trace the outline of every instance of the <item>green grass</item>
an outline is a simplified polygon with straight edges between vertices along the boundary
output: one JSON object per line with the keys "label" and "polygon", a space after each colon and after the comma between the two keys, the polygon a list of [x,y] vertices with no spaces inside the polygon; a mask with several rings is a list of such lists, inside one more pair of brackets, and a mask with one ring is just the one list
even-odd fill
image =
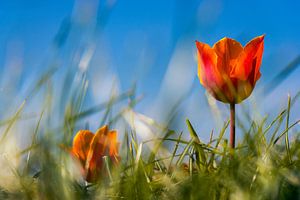
{"label": "green grass", "polygon": [[[82,178],[79,171],[69,153],[65,147],[71,147],[72,139],[76,130],[85,128],[80,126],[82,120],[94,114],[102,113],[102,117],[99,121],[99,127],[107,123],[113,128],[120,121],[126,122],[123,117],[123,113],[134,110],[135,105],[141,100],[136,96],[135,88],[116,96],[112,94],[109,101],[91,107],[83,108],[83,104],[87,89],[87,81],[84,75],[76,86],[76,90],[72,90],[60,98],[53,94],[52,70],[49,71],[34,86],[28,93],[28,99],[22,103],[11,117],[0,122],[2,129],[0,141],[1,151],[1,163],[2,169],[0,185],[0,199],[296,199],[300,198],[300,150],[299,133],[296,128],[300,121],[290,121],[290,114],[299,95],[293,98],[289,97],[286,108],[278,110],[278,114],[273,120],[266,117],[259,121],[250,119],[250,129],[240,123],[238,129],[242,131],[242,135],[235,150],[229,148],[227,142],[228,121],[224,122],[223,128],[214,133],[207,133],[211,139],[206,143],[200,138],[191,121],[187,120],[186,124],[188,132],[173,130],[159,124],[153,120],[143,120],[147,125],[162,134],[147,141],[140,141],[137,137],[136,130],[128,123],[124,130],[118,130],[121,143],[120,149],[121,163],[116,169],[112,167],[109,160],[105,156],[103,169],[105,176],[100,179],[98,183],[86,183]],[[27,128],[31,138],[28,146],[17,151],[10,151],[5,147],[11,145],[14,134],[14,127],[29,119],[35,120],[35,126]],[[28,103],[40,90],[44,90],[44,103],[40,105],[40,111],[37,115],[33,116],[25,112]],[[53,107],[57,104],[64,111],[59,114]],[[189,139],[184,139],[183,135],[189,135]],[[52,118],[59,117],[58,122]]]}

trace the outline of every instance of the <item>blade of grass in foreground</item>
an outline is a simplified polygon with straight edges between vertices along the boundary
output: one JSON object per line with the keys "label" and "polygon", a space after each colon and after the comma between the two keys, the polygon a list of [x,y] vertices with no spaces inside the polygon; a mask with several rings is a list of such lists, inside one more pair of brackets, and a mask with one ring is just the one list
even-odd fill
{"label": "blade of grass in foreground", "polygon": [[[221,131],[220,130],[219,138],[218,136],[217,141],[215,145],[215,149],[217,149],[221,141],[222,140],[226,130],[228,128],[230,121],[228,120],[224,125]],[[215,159],[215,154],[213,151],[212,154],[208,163],[208,166],[211,166],[213,169],[213,163]]]}
{"label": "blade of grass in foreground", "polygon": [[203,171],[205,171],[207,166],[207,158],[204,149],[202,148],[200,140],[197,134],[189,120],[187,118],[186,122],[190,135],[194,142],[193,147],[196,157],[196,162],[199,168]]}
{"label": "blade of grass in foreground", "polygon": [[20,156],[25,153],[27,152],[26,164],[23,171],[23,175],[27,175],[25,174],[28,173],[29,169],[29,164],[31,153],[37,146],[37,136],[40,125],[44,112],[44,109],[40,115],[40,118],[39,118],[33,134],[32,137],[31,141],[31,145],[24,150],[21,151],[18,156]]}
{"label": "blade of grass in foreground", "polygon": [[280,85],[291,73],[299,67],[300,63],[300,55],[299,55],[291,62],[281,71],[265,86],[264,91],[264,95],[266,96],[268,95]]}
{"label": "blade of grass in foreground", "polygon": [[290,163],[292,162],[290,152],[289,137],[288,133],[289,125],[290,112],[291,104],[291,98],[289,94],[288,96],[288,103],[287,110],[286,123],[286,127],[285,127],[287,131],[285,137],[285,145],[288,158]]}
{"label": "blade of grass in foreground", "polygon": [[[163,138],[157,142],[156,143],[154,146],[154,147],[151,151],[148,161],[148,163],[153,163],[153,162],[155,159],[158,152],[162,147],[161,147],[164,141],[172,135],[174,135],[175,132],[174,131],[170,131],[168,130],[165,134]],[[154,165],[152,165],[150,169],[150,171],[153,171]]]}
{"label": "blade of grass in foreground", "polygon": [[183,132],[181,132],[178,137],[178,140],[176,142],[175,147],[172,154],[170,162],[168,168],[168,174],[170,172],[172,163],[173,163],[174,158],[178,149],[179,145]]}
{"label": "blade of grass in foreground", "polygon": [[[72,120],[76,119],[77,120],[81,119],[85,117],[91,116],[91,115],[101,111],[105,109],[109,105],[112,100],[109,100],[109,101],[87,109],[86,110],[79,113],[71,117]],[[124,100],[128,98],[131,93],[131,91],[126,91],[128,92],[125,92],[116,97],[113,97],[113,102],[116,103],[117,103]]]}
{"label": "blade of grass in foreground", "polygon": [[296,125],[300,123],[300,120],[297,121],[291,125],[285,130],[274,140],[273,145],[275,145],[279,140],[280,138],[281,140],[281,136],[282,138],[289,130],[290,129]]}
{"label": "blade of grass in foreground", "polygon": [[4,141],[7,135],[12,127],[19,117],[24,108],[26,101],[27,100],[23,101],[21,105],[17,111],[14,115],[11,120],[8,124],[7,127],[2,135],[1,139],[0,140],[0,144]]}
{"label": "blade of grass in foreground", "polygon": [[184,158],[187,154],[187,153],[192,145],[193,145],[194,141],[192,140],[190,140],[190,141],[185,147],[182,153],[181,154],[181,155],[178,159],[176,163],[176,166],[180,166],[178,165],[182,164],[182,162]]}

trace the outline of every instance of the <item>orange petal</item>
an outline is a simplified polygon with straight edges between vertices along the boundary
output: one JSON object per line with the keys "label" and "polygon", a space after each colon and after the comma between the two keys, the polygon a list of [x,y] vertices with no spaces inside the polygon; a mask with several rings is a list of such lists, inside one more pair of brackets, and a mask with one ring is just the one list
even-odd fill
{"label": "orange petal", "polygon": [[86,162],[90,146],[90,144],[94,136],[94,135],[91,131],[85,130],[79,130],[73,140],[73,143],[72,152],[79,160],[83,166],[84,168]]}
{"label": "orange petal", "polygon": [[251,40],[245,47],[243,53],[239,56],[239,61],[235,67],[231,72],[231,76],[240,80],[247,80],[250,84],[254,86],[254,85],[261,75],[259,70],[261,65],[264,46],[264,35],[262,35]]}
{"label": "orange petal", "polygon": [[222,78],[220,74],[217,69],[217,56],[214,50],[208,45],[207,44],[196,41],[196,44],[198,52],[198,76],[202,85],[207,88],[214,88],[219,86],[222,85]]}
{"label": "orange petal", "polygon": [[243,49],[242,45],[238,42],[232,39],[228,38],[225,37],[214,44],[213,48],[216,53],[218,57],[217,65],[220,72],[223,73],[227,74],[229,77],[229,74],[231,70],[235,65],[237,61],[237,59],[243,50]]}
{"label": "orange petal", "polygon": [[91,140],[90,149],[88,155],[86,169],[88,171],[86,180],[91,182],[95,180],[99,177],[101,169],[102,169],[103,165],[103,156],[105,155],[106,151],[107,142],[106,138],[109,131],[108,126],[104,126],[97,130],[97,131],[92,141]]}
{"label": "orange petal", "polygon": [[110,131],[108,135],[109,145],[109,155],[111,158],[113,162],[118,162],[118,156],[119,158],[118,153],[119,143],[117,141],[117,131],[115,130],[111,130],[113,131]]}

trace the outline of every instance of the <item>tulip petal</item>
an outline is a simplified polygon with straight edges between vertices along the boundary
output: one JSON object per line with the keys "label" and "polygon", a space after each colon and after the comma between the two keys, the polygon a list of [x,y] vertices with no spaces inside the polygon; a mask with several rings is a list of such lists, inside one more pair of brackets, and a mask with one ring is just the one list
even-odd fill
{"label": "tulip petal", "polygon": [[261,75],[259,69],[260,71],[260,65],[261,65],[264,46],[264,35],[252,39],[245,47],[244,50],[240,56],[239,61],[236,66],[232,70],[230,76],[236,78],[240,80],[248,80],[251,85],[254,86],[256,82],[260,77]]}
{"label": "tulip petal", "polygon": [[207,44],[196,41],[196,45],[198,50],[198,76],[202,85],[207,88],[212,88],[220,86],[222,83],[222,78],[216,67],[217,67],[217,56],[213,49],[208,45]]}
{"label": "tulip petal", "polygon": [[113,164],[117,164],[118,163],[120,159],[118,154],[119,148],[119,143],[117,141],[117,131],[115,130],[111,130],[113,131],[110,131],[108,135],[109,145],[109,155]]}
{"label": "tulip petal", "polygon": [[73,144],[72,151],[73,155],[77,157],[81,163],[84,168],[85,164],[88,154],[90,146],[90,144],[94,136],[94,135],[91,131],[85,130],[79,130],[73,140]]}
{"label": "tulip petal", "polygon": [[91,142],[86,165],[87,175],[86,180],[91,182],[96,180],[100,174],[101,169],[103,165],[103,156],[105,155],[106,151],[107,142],[106,138],[109,131],[108,126],[107,127],[106,125],[97,130],[97,131]]}
{"label": "tulip petal", "polygon": [[243,49],[242,45],[238,42],[236,40],[225,37],[214,44],[213,48],[216,53],[218,57],[217,66],[218,66],[218,70],[222,72],[222,74],[228,74],[230,73],[232,68],[236,65],[237,59],[243,50]]}
{"label": "tulip petal", "polygon": [[108,141],[109,145],[109,155],[112,156],[116,155],[118,154],[118,150],[117,135],[117,131],[113,130],[108,133],[108,138],[107,138],[109,142]]}

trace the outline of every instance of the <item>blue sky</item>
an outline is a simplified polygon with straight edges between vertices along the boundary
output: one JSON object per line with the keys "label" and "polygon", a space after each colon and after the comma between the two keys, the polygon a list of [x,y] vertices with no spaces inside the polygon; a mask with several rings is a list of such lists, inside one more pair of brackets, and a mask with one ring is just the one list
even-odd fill
{"label": "blue sky", "polygon": [[[104,34],[111,48],[111,53],[114,60],[114,65],[124,83],[128,78],[132,79],[128,68],[137,68],[137,63],[131,60],[140,57],[141,49],[146,47],[145,51],[156,52],[157,56],[149,71],[150,75],[149,81],[157,87],[164,74],[170,56],[178,38],[186,37],[192,49],[194,40],[200,40],[212,44],[224,36],[232,37],[238,39],[244,43],[253,37],[262,34],[266,34],[265,63],[268,56],[276,56],[280,53],[282,62],[273,66],[278,70],[284,63],[289,61],[296,55],[300,45],[300,27],[299,14],[300,3],[296,1],[237,1],[224,1],[220,0],[204,1],[196,0],[187,2],[182,0],[142,0],[132,0],[130,1],[116,1],[104,30]],[[0,57],[4,60],[7,43],[16,40],[23,43],[25,64],[34,67],[35,62],[39,62],[41,56],[45,55],[63,20],[71,15],[77,2],[69,0],[60,1],[56,0],[39,1],[35,0],[24,1],[18,0],[0,1],[0,38],[1,52]],[[130,46],[130,53],[126,54],[127,47]],[[288,48],[290,51],[282,51],[282,48]],[[158,88],[150,87],[156,90]]]}
{"label": "blue sky", "polygon": [[[71,18],[76,23],[72,27],[69,37],[62,51],[62,55],[69,60],[74,49],[79,48],[87,41],[91,41],[97,46],[90,68],[91,73],[105,65],[106,70],[117,76],[120,90],[127,90],[135,81],[138,86],[138,92],[145,95],[145,99],[138,108],[143,112],[155,118],[159,115],[149,111],[148,104],[162,104],[156,99],[163,96],[168,69],[172,72],[172,66],[178,64],[180,68],[186,70],[187,74],[183,73],[176,81],[183,85],[196,77],[195,45],[193,41],[198,40],[211,44],[226,36],[234,38],[244,44],[257,35],[266,34],[264,58],[261,71],[263,75],[257,87],[261,87],[273,77],[300,53],[300,1],[281,1],[277,0],[267,1],[255,0],[251,1],[193,0],[112,0],[103,1],[83,0],[78,1],[64,0],[29,0],[25,1],[17,0],[2,0],[0,4],[0,45],[1,71],[6,72],[10,66],[9,59],[18,57],[22,57],[22,80],[39,75],[43,68],[43,64],[53,46],[53,41],[64,20]],[[300,84],[298,76],[300,72],[296,70],[284,84],[275,91],[271,97],[263,98],[262,105],[270,106],[266,101],[270,98],[276,102],[283,103],[288,92],[295,94]],[[193,102],[202,102],[200,106],[206,106],[203,86],[199,84],[193,84],[193,96],[186,103],[193,106]],[[202,118],[196,112],[185,111],[182,117],[188,116],[196,121]],[[100,30],[96,30],[93,18],[104,21]],[[108,7],[108,14],[104,19],[101,14]]]}

